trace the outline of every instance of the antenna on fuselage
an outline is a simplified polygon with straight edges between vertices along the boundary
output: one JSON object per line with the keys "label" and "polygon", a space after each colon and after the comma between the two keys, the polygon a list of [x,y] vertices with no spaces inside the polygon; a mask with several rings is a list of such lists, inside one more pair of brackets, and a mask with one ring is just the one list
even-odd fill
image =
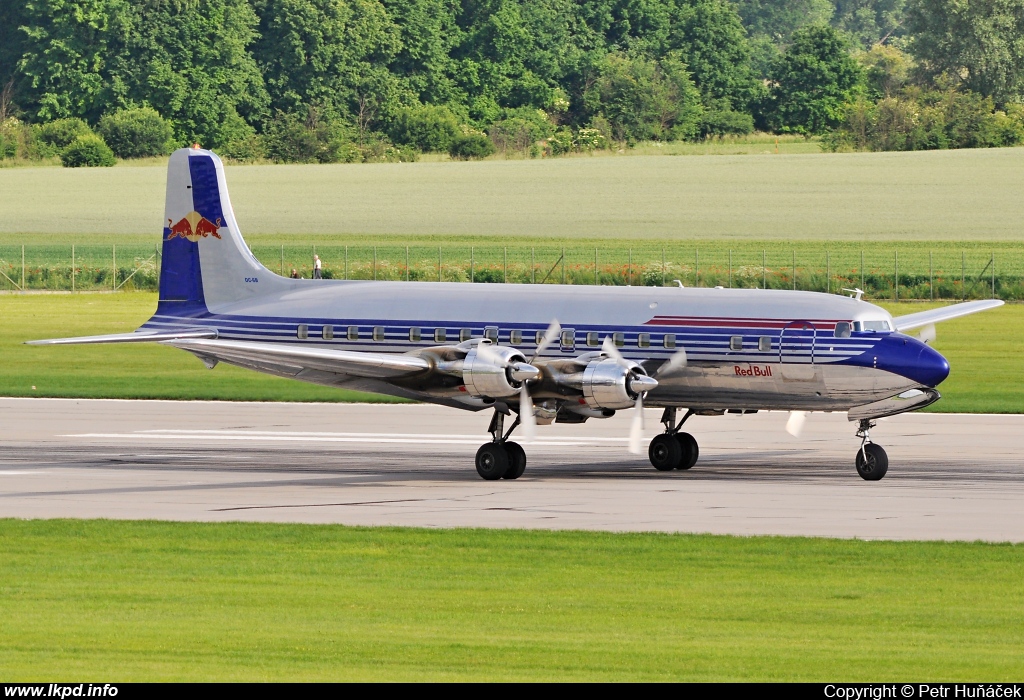
{"label": "antenna on fuselage", "polygon": [[863,295],[865,292],[859,288],[849,289],[844,287],[841,291],[850,293],[850,297],[858,300],[862,300]]}

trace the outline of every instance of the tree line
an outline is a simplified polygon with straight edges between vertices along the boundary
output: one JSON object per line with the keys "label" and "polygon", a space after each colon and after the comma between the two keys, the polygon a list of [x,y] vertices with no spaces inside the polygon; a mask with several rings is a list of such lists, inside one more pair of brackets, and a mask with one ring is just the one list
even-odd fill
{"label": "tree line", "polygon": [[163,153],[176,145],[198,142],[234,159],[303,162],[413,160],[419,152],[446,151],[456,158],[482,157],[496,150],[555,155],[651,140],[687,140],[763,131],[823,136],[827,148],[888,150],[1010,145],[1024,140],[1024,0],[429,0],[15,0],[0,4],[0,157],[62,157],[68,165]]}

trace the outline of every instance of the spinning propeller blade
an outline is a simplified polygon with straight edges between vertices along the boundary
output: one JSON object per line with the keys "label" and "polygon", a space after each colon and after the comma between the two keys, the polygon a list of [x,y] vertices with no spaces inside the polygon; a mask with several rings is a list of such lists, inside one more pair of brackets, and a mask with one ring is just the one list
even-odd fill
{"label": "spinning propeller blade", "polygon": [[799,437],[806,421],[806,411],[791,411],[786,426],[786,431],[791,435],[795,437]]}
{"label": "spinning propeller blade", "polygon": [[677,352],[672,355],[655,373],[655,377],[666,376],[687,366],[687,357],[685,349],[680,348]]}
{"label": "spinning propeller blade", "polygon": [[550,344],[558,339],[561,331],[561,327],[557,319],[553,319],[551,323],[546,330],[542,338],[529,362],[532,363]]}

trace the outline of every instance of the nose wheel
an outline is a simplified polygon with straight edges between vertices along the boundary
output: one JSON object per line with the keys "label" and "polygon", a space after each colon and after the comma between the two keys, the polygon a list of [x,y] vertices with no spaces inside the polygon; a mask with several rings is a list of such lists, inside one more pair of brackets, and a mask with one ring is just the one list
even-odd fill
{"label": "nose wheel", "polygon": [[876,425],[867,419],[861,420],[857,434],[862,440],[862,444],[857,453],[855,462],[857,471],[863,480],[876,481],[882,479],[888,471],[888,458],[884,448],[870,441],[870,429]]}
{"label": "nose wheel", "polygon": [[489,428],[493,441],[484,444],[478,449],[475,462],[478,473],[482,478],[489,481],[502,479],[513,480],[522,476],[525,470],[527,459],[525,451],[519,444],[508,440],[512,432],[519,424],[518,417],[506,434],[503,432],[504,414],[500,409],[496,409]]}

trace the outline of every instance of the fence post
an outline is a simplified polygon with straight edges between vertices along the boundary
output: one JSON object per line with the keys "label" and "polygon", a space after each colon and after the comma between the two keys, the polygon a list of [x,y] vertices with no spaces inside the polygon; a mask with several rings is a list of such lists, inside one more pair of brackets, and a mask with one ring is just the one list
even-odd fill
{"label": "fence post", "polygon": [[344,279],[348,281],[349,274],[349,270],[348,247],[346,244],[344,255]]}
{"label": "fence post", "polygon": [[565,252],[564,245],[561,250],[561,284],[566,284],[566,273]]}
{"label": "fence post", "polygon": [[409,246],[406,246],[406,264],[405,262],[406,281],[409,282],[410,280],[410,268],[409,270],[410,265]]}
{"label": "fence post", "polygon": [[373,280],[376,281],[377,279],[377,246],[373,246]]}
{"label": "fence post", "polygon": [[662,272],[662,286],[665,287],[666,277],[666,261],[665,250],[663,246],[662,251],[662,264],[661,268]]}
{"label": "fence post", "polygon": [[72,293],[75,293],[75,280],[76,276],[75,272],[75,246],[73,243],[72,248],[72,270],[71,268],[72,276]]}
{"label": "fence post", "polygon": [[284,248],[283,243],[280,248],[280,274],[283,278],[284,274]]}
{"label": "fence post", "polygon": [[729,288],[732,288],[733,284],[732,269],[732,251],[730,248],[729,253],[729,258],[728,260],[729,268],[728,272]]}
{"label": "fence post", "polygon": [[962,250],[962,268],[961,283],[962,301],[966,300],[965,274],[965,252],[966,251]]}
{"label": "fence post", "polygon": [[864,290],[866,285],[865,280],[864,257],[864,252],[862,248],[860,258],[861,256],[861,266],[860,264],[861,272],[861,282],[860,289]]}
{"label": "fence post", "polygon": [[763,280],[762,289],[767,289],[766,280],[766,250],[763,249],[762,254],[762,272]]}
{"label": "fence post", "polygon": [[632,286],[632,251],[629,247],[628,254],[628,286]]}
{"label": "fence post", "polygon": [[793,249],[792,254],[792,260],[793,286],[793,290],[796,291],[797,287],[797,279],[796,256],[795,249]]}
{"label": "fence post", "polygon": [[894,263],[895,267],[894,272],[895,276],[894,283],[894,298],[895,302],[899,302],[899,284],[898,261],[898,250],[894,250]]}
{"label": "fence post", "polygon": [[991,271],[992,289],[992,298],[994,299],[996,295],[995,290],[996,277],[995,270],[994,256],[994,252],[991,253],[990,263],[992,272]]}
{"label": "fence post", "polygon": [[930,297],[930,301],[934,301],[934,294],[933,271],[933,266],[932,251],[929,251],[929,281]]}
{"label": "fence post", "polygon": [[595,286],[599,286],[599,279],[598,258],[598,249],[599,248],[595,247]]}
{"label": "fence post", "polygon": [[442,282],[442,248],[443,247],[439,246],[438,253],[438,282]]}
{"label": "fence post", "polygon": [[830,293],[830,252],[826,249],[826,293]]}
{"label": "fence post", "polygon": [[695,248],[695,287],[699,287],[699,249]]}
{"label": "fence post", "polygon": [[507,245],[503,252],[503,283],[507,283]]}
{"label": "fence post", "polygon": [[26,290],[26,274],[25,251],[25,247],[26,246],[22,245],[22,266],[21,287],[21,291],[23,294]]}
{"label": "fence post", "polygon": [[112,291],[116,291],[116,280],[117,276],[116,259],[116,245],[112,245],[112,260],[113,270]]}
{"label": "fence post", "polygon": [[531,285],[536,283],[535,275],[536,276],[535,250],[535,247],[531,247]]}
{"label": "fence post", "polygon": [[471,283],[475,282],[475,247],[471,245],[471,254],[470,277],[470,281]]}

